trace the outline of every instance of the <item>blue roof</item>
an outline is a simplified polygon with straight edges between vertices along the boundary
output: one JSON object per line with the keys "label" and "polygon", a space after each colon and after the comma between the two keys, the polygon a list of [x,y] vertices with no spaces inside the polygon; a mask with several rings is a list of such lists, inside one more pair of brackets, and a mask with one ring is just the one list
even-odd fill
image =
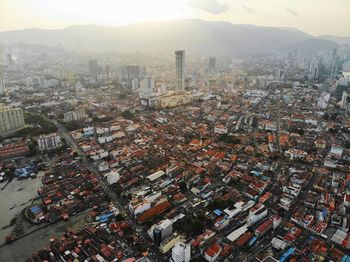
{"label": "blue roof", "polygon": [[248,241],[248,246],[251,246],[252,245],[256,242],[257,238],[255,235],[252,239],[250,239],[249,243]]}
{"label": "blue roof", "polygon": [[113,213],[109,213],[99,216],[99,220],[102,221],[106,221],[106,220],[114,215]]}
{"label": "blue roof", "polygon": [[217,216],[221,216],[223,213],[221,210],[217,209],[213,211]]}
{"label": "blue roof", "polygon": [[34,207],[30,207],[30,210],[33,214],[37,214],[41,212],[43,210],[38,206],[32,206]]}
{"label": "blue roof", "polygon": [[290,255],[294,253],[295,249],[295,248],[292,247],[290,248],[284,253],[282,255],[280,259],[280,262],[283,262],[287,260]]}

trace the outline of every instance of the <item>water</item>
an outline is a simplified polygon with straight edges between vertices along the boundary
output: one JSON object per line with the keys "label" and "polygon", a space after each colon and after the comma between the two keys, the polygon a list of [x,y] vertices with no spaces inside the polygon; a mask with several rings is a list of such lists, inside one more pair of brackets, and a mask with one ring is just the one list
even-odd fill
{"label": "water", "polygon": [[[11,183],[10,182],[4,190],[0,190],[0,211],[1,209],[0,218],[0,244],[4,243],[7,235],[11,233],[13,226],[8,226],[11,224],[11,220],[18,214],[26,207],[31,204],[31,200],[37,196],[37,190],[42,186],[41,178],[45,172],[40,172],[35,179],[27,178],[29,179],[17,181],[15,178]],[[0,184],[1,189],[5,184],[7,182]],[[4,229],[2,228],[7,227]]]}

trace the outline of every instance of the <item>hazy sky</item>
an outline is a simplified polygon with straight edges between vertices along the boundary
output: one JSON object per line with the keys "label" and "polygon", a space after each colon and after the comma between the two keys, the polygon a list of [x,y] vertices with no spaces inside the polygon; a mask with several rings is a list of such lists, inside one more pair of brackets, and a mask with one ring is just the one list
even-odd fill
{"label": "hazy sky", "polygon": [[294,27],[315,35],[330,34],[350,36],[350,0],[0,0],[0,31],[28,28],[62,28],[70,25],[85,24],[93,24],[114,26],[143,21],[168,20],[187,18],[198,18],[208,20],[214,20],[227,21],[239,24],[251,24],[267,26],[283,26]]}

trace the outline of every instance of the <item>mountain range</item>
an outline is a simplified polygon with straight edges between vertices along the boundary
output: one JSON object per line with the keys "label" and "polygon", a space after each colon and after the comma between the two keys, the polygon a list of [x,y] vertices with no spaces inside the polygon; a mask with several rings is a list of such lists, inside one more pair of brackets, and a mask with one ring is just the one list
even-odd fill
{"label": "mountain range", "polygon": [[350,44],[350,37],[324,36],[316,37],[293,28],[287,28],[265,27],[252,25],[234,24],[226,22],[216,22],[193,19],[159,22],[146,22],[114,27],[91,25],[72,26],[57,30],[35,29],[28,29],[0,32],[0,44],[9,45],[16,43],[22,43],[34,45],[60,46],[67,49],[76,49],[83,48],[101,50],[111,50],[119,52],[135,52],[135,51],[152,53],[157,52],[171,52],[176,49],[184,49],[192,53],[202,55],[231,55],[263,53],[281,50],[298,49],[305,51],[321,51],[339,47],[340,44]]}

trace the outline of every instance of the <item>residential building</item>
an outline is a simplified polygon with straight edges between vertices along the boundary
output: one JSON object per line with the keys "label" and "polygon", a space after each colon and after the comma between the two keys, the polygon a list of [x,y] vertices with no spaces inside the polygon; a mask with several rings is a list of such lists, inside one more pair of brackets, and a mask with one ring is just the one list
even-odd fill
{"label": "residential building", "polygon": [[212,262],[216,261],[221,253],[223,249],[221,246],[215,243],[209,247],[204,253],[204,257],[207,261]]}
{"label": "residential building", "polygon": [[88,117],[84,109],[78,109],[80,110],[66,112],[64,115],[64,121],[67,122],[71,122],[84,120]]}
{"label": "residential building", "polygon": [[181,241],[176,243],[174,248],[172,250],[172,255],[170,261],[173,262],[189,262],[191,258],[191,245],[187,243]]}
{"label": "residential building", "polygon": [[47,135],[43,135],[38,138],[37,141],[40,152],[41,151],[49,150],[58,148],[62,146],[62,142],[60,136],[55,133],[54,133]]}
{"label": "residential building", "polygon": [[5,85],[3,75],[1,71],[0,72],[0,95],[6,94],[5,93],[6,90]]}
{"label": "residential building", "polygon": [[89,63],[89,73],[91,78],[96,82],[99,80],[99,75],[98,64],[96,59],[92,60],[90,60]]}
{"label": "residential building", "polygon": [[14,108],[11,106],[5,106],[4,104],[0,104],[0,136],[4,136],[8,135],[25,127],[25,124],[22,109],[20,108]]}
{"label": "residential building", "polygon": [[10,66],[14,64],[14,60],[12,54],[10,53],[6,53],[5,56],[6,60],[6,64],[9,66]]}
{"label": "residential building", "polygon": [[153,91],[155,86],[154,82],[154,78],[152,77],[146,76],[141,82],[141,86],[139,96],[140,94],[140,99],[148,99],[153,95]]}

